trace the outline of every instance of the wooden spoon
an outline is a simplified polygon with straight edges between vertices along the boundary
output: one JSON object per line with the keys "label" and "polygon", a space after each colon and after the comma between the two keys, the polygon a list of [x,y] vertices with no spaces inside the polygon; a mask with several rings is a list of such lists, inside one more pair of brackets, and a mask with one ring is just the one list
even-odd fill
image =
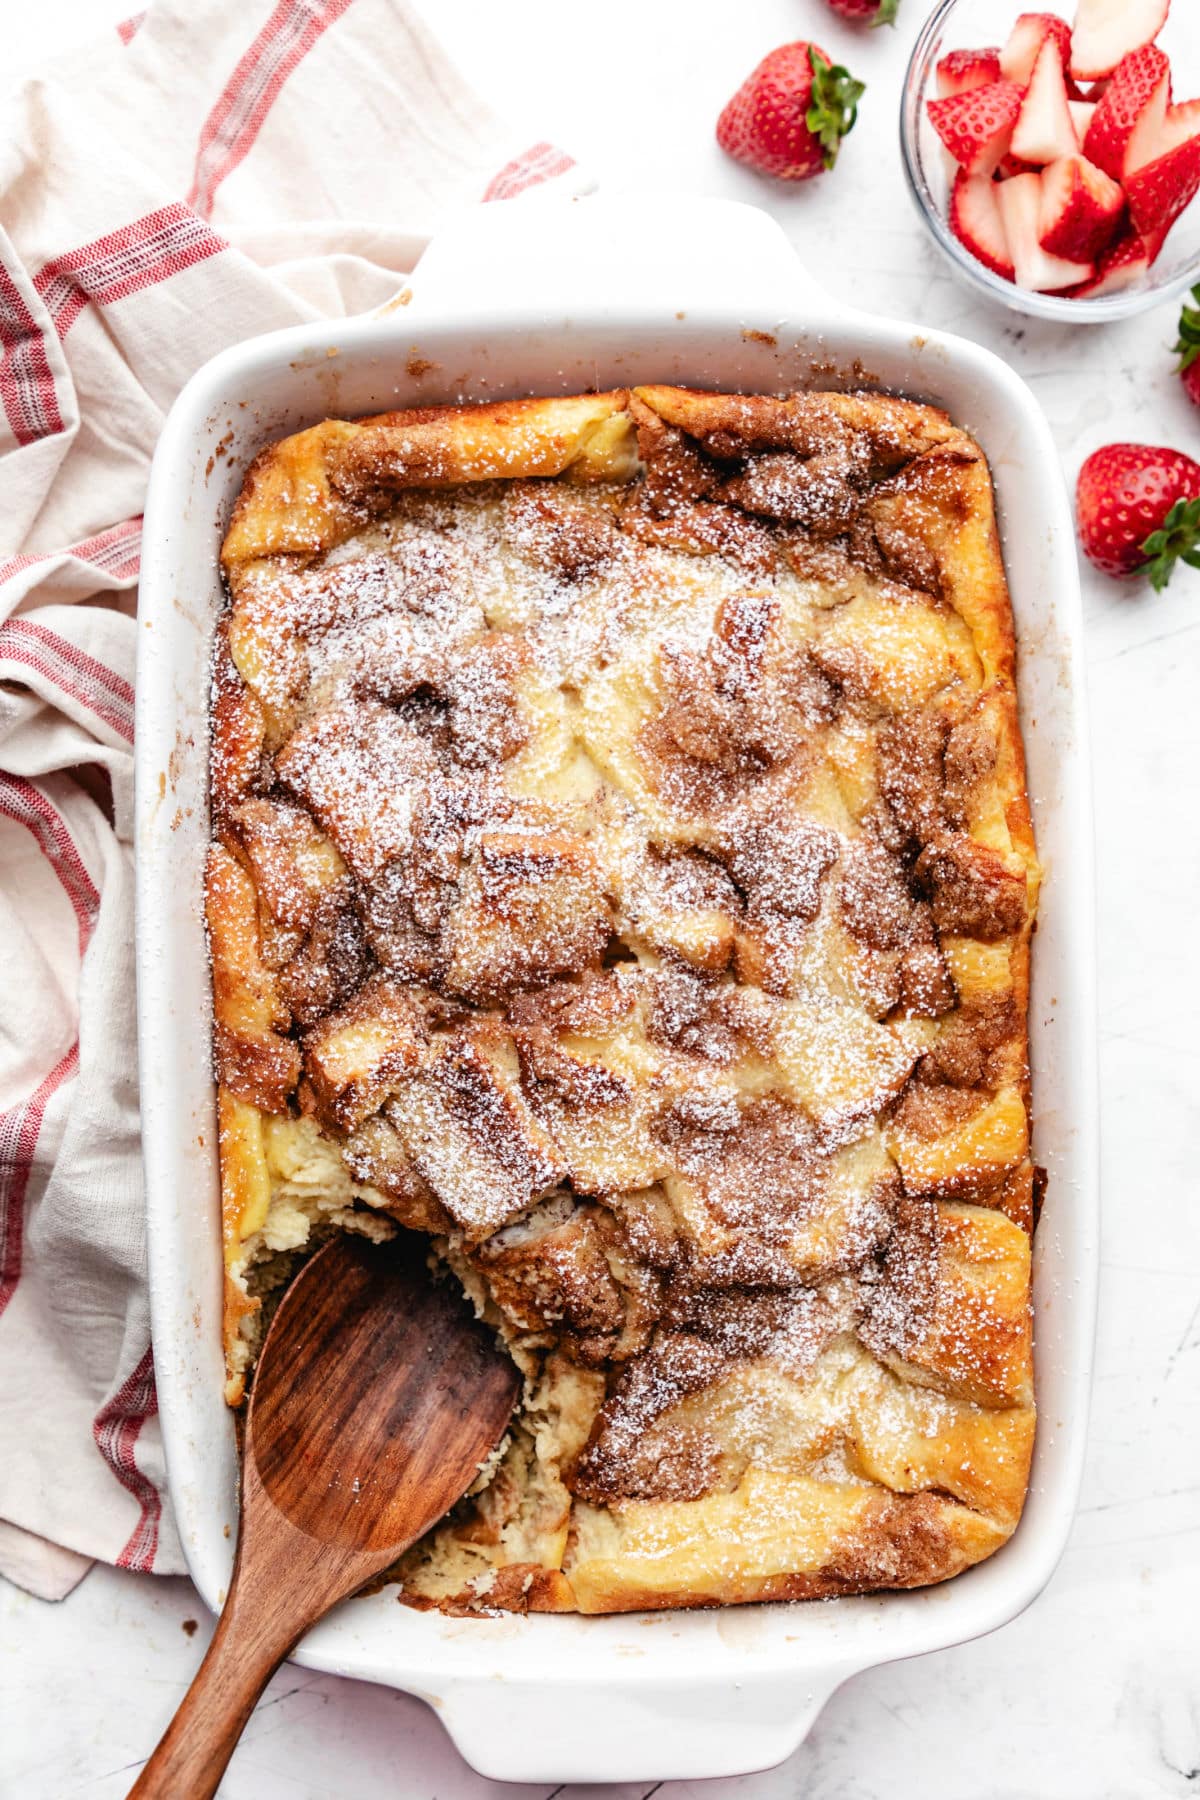
{"label": "wooden spoon", "polygon": [[386,1568],[464,1494],[507,1426],[519,1388],[518,1371],[453,1287],[433,1282],[425,1262],[426,1240],[405,1233],[382,1247],[340,1234],[304,1265],[284,1296],[266,1338],[251,1395],[244,1441],[240,1532],[230,1591],[207,1654],[176,1715],[130,1793],[131,1800],[207,1800],[215,1794],[231,1754],[269,1678],[309,1627]]}

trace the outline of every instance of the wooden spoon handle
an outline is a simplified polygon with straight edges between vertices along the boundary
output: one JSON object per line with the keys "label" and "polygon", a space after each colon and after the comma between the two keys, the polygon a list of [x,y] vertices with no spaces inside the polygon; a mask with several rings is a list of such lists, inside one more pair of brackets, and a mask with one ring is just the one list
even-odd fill
{"label": "wooden spoon handle", "polygon": [[304,1631],[252,1608],[238,1607],[235,1584],[199,1670],[174,1717],[132,1789],[128,1800],[209,1800],[215,1795],[234,1749],[270,1677]]}

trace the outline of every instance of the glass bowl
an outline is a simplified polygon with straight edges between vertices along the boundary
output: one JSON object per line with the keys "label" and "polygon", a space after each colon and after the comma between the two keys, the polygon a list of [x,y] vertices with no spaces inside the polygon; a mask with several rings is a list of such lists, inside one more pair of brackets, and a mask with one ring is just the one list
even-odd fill
{"label": "glass bowl", "polygon": [[[1138,282],[1119,292],[1077,300],[1029,291],[999,277],[974,258],[951,232],[947,218],[949,157],[928,118],[925,100],[936,96],[936,63],[947,50],[1002,45],[1023,7],[1022,0],[941,0],[919,33],[908,67],[902,100],[900,131],[903,166],[914,203],[930,234],[958,276],[978,292],[1012,310],[1043,319],[1066,323],[1103,323],[1130,317],[1176,296],[1200,280],[1200,195],[1174,225],[1158,260]],[[1171,59],[1176,100],[1200,96],[1200,36],[1188,17],[1195,0],[1177,0],[1158,42]]]}

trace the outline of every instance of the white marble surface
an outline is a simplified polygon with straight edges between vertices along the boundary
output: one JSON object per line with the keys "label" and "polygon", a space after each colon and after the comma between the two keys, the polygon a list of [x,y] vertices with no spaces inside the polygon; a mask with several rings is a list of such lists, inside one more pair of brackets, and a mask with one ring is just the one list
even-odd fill
{"label": "white marble surface", "polygon": [[[1200,1793],[1200,1215],[1195,1174],[1200,976],[1194,921],[1200,874],[1200,575],[1183,569],[1165,597],[1087,574],[1085,588],[1095,747],[1105,1208],[1101,1318],[1091,1441],[1079,1520],[1052,1585],[1023,1617],[983,1642],[856,1677],[835,1696],[801,1752],[773,1773],[716,1783],[555,1789],[561,1800],[634,1800],[654,1792],[668,1800],[1112,1800]],[[953,283],[923,239],[904,191],[894,143],[899,77],[926,0],[903,0],[898,30],[860,33],[831,18],[822,0],[606,0],[602,9],[550,0],[422,0],[430,18],[469,76],[496,106],[571,149],[607,187],[728,194],[768,207],[835,295],[962,332],[998,349],[1031,383],[1051,422],[1070,478],[1091,448],[1118,437],[1171,442],[1200,455],[1200,422],[1172,376],[1173,307],[1104,331],[1043,326],[981,305]],[[155,1581],[98,1569],[65,1604],[44,1607],[0,1583],[0,1797],[119,1800],[180,1696],[210,1627],[185,1580]],[[404,1695],[286,1667],[275,1679],[220,1792],[230,1800],[481,1800],[486,1794],[548,1800],[551,1790],[490,1784],[464,1768],[431,1712]],[[763,183],[724,162],[712,142],[712,122],[728,93],[767,48],[808,31],[870,83],[860,119],[833,177],[794,192]],[[46,0],[5,17],[8,68],[121,15],[136,0]]]}

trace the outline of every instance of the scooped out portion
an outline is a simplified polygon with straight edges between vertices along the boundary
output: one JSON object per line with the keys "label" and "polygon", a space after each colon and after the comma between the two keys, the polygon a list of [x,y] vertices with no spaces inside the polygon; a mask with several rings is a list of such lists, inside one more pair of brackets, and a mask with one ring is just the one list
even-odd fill
{"label": "scooped out portion", "polygon": [[229,597],[213,651],[212,841],[207,875],[225,1235],[227,1398],[241,1403],[274,1298],[298,1263],[334,1231],[424,1233],[433,1277],[460,1283],[519,1363],[525,1390],[508,1437],[466,1498],[394,1570],[405,1602],[451,1611],[620,1610],[818,1596],[941,1581],[994,1551],[1018,1522],[1034,1436],[1028,1271],[1034,1197],[1025,1012],[1037,873],[1016,711],[1012,625],[983,456],[936,410],[867,394],[722,395],[652,388],[327,422],[266,449],[249,470],[222,552]]}

